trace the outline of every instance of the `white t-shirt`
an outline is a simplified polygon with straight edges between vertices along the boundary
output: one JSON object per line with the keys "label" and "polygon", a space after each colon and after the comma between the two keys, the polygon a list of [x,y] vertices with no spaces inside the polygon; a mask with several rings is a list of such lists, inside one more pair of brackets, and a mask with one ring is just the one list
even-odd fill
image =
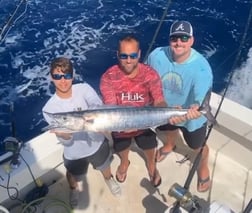
{"label": "white t-shirt", "polygon": [[[81,83],[79,84],[74,84],[72,87],[72,97],[67,99],[63,99],[55,94],[51,97],[42,109],[44,117],[48,124],[52,124],[52,120],[44,112],[53,113],[74,111],[79,111],[84,110],[90,108],[95,108],[95,106],[99,106],[103,104],[100,98],[93,88],[87,83]],[[69,141],[68,146],[64,146],[64,158],[71,160],[78,159],[89,156],[95,153],[99,148],[103,142],[105,138],[103,134],[99,133],[92,133],[82,131],[84,132],[79,132],[73,133],[73,138]],[[59,141],[62,141],[62,138],[58,138]]]}

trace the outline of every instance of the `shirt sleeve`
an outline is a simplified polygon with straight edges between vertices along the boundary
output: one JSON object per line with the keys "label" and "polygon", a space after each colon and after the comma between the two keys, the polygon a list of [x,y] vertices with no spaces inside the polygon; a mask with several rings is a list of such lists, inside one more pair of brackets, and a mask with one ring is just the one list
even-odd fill
{"label": "shirt sleeve", "polygon": [[43,108],[42,110],[42,114],[44,118],[44,119],[49,125],[53,124],[53,119],[51,119],[49,115],[46,113],[51,113],[51,110],[50,109],[52,104],[50,103],[55,103],[51,100],[53,100],[51,97]]}

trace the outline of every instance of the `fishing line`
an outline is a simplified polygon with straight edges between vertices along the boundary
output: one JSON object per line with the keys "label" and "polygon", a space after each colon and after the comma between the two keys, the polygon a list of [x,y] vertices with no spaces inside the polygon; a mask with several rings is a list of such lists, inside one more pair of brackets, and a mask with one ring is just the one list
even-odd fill
{"label": "fishing line", "polygon": [[[252,5],[250,11],[248,18],[242,38],[238,51],[237,55],[233,64],[230,75],[229,77],[227,86],[226,86],[219,105],[215,114],[214,117],[216,119],[218,114],[219,114],[220,109],[225,97],[227,91],[232,79],[234,73],[235,67],[236,67],[241,54],[241,50],[246,40],[246,36],[247,36],[252,17]],[[189,189],[192,179],[197,169],[202,156],[203,149],[206,144],[207,141],[213,128],[213,124],[210,124],[206,135],[205,140],[202,146],[193,163],[193,165],[190,171],[186,180],[183,188],[187,190]],[[180,203],[181,202],[177,201],[173,210],[173,213],[179,212],[180,204]]]}
{"label": "fishing line", "polygon": [[[234,73],[236,67],[240,58],[240,57],[242,50],[243,47],[246,40],[246,37],[248,33],[249,27],[251,23],[252,17],[252,3],[251,6],[247,22],[246,23],[244,32],[240,43],[236,57],[232,66],[231,71],[229,76],[227,85],[224,89],[224,91],[222,95],[221,100],[218,106],[217,110],[215,114],[215,119],[216,119],[227,92],[232,80]],[[208,138],[212,129],[213,125],[211,125],[208,132],[207,136],[207,140]]]}
{"label": "fishing line", "polygon": [[[251,21],[252,17],[252,6],[251,6],[244,32],[238,49],[236,57],[232,66],[230,75],[229,76],[227,85],[225,88],[216,112],[214,116],[215,120],[216,119],[226,95],[226,93],[231,83],[234,73],[235,67],[236,67],[241,55],[242,49],[246,40],[246,39]],[[189,190],[190,185],[192,181],[194,175],[197,169],[199,164],[202,157],[202,153],[208,139],[213,128],[213,124],[210,124],[208,127],[205,139],[203,144],[193,163],[192,167],[190,170],[186,180],[183,188],[186,190]],[[159,30],[161,25],[163,21],[164,17],[167,12],[167,11],[170,1],[169,2],[161,20],[157,29],[149,49],[146,55],[147,57]],[[180,212],[179,207],[180,209],[180,201],[177,200],[172,211],[174,213]]]}
{"label": "fishing line", "polygon": [[[252,7],[251,7],[247,23],[245,29],[238,51],[237,55],[233,64],[229,78],[228,83],[224,90],[224,92],[222,96],[216,112],[214,116],[215,120],[217,118],[217,114],[218,115],[223,102],[227,91],[229,86],[230,86],[232,78],[234,73],[235,67],[236,67],[241,54],[241,50],[244,44],[251,20],[252,16]],[[196,170],[199,163],[199,162],[196,161],[200,161],[202,152],[205,145],[208,139],[213,128],[213,124],[210,124],[205,138],[204,144],[203,144],[199,153],[195,160],[195,167],[194,169],[194,165],[189,173],[188,177],[184,186],[184,188],[189,189],[189,186],[191,182],[193,176]]]}
{"label": "fishing line", "polygon": [[[250,11],[247,22],[245,28],[244,32],[240,45],[238,49],[238,52],[234,62],[231,70],[235,71],[234,70],[237,64],[240,57],[242,51],[241,51],[244,44],[245,43],[249,28],[250,24],[251,24],[252,16],[252,4],[250,10]],[[233,75],[233,73],[235,72],[230,73],[232,74],[229,79],[228,83],[229,85],[232,79]],[[224,93],[224,95],[225,95],[228,88],[229,87],[227,87]]]}
{"label": "fishing line", "polygon": [[[62,209],[65,209],[67,213],[73,213],[73,211],[69,205],[64,201],[55,197],[49,196],[46,197],[42,197],[32,201],[26,205],[25,204],[24,208],[23,208],[21,213],[27,213],[32,206],[33,208],[35,204],[40,203],[43,201],[47,200],[51,203],[48,203],[42,210],[42,212],[47,212],[46,210],[50,209],[51,208],[56,206],[58,207],[62,207]],[[40,205],[40,209],[42,208]]]}
{"label": "fishing line", "polygon": [[[246,23],[244,32],[239,46],[237,50],[233,51],[230,55],[228,55],[222,63],[218,65],[217,70],[224,64],[237,52],[238,52],[233,64],[231,70],[234,70],[237,64],[240,57],[242,48],[245,43],[250,41],[252,40],[252,36],[246,38],[249,30],[250,29],[249,27],[251,23],[252,17],[252,6],[251,6],[247,22]],[[225,96],[229,85],[231,82],[233,75],[233,73],[232,72],[230,77],[229,75],[227,86],[228,85],[225,89],[223,95]]]}

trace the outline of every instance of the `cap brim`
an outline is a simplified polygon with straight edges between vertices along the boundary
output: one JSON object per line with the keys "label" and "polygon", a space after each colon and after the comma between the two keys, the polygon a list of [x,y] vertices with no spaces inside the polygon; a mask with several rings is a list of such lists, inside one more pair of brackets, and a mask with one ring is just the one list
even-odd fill
{"label": "cap brim", "polygon": [[190,37],[193,36],[189,33],[183,32],[176,32],[172,33],[168,36],[174,36],[172,35],[181,36],[185,35]]}

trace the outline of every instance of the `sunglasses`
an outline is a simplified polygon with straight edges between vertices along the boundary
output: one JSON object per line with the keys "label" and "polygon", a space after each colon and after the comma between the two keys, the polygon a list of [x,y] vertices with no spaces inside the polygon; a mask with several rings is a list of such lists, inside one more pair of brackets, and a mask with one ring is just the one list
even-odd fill
{"label": "sunglasses", "polygon": [[58,80],[62,79],[62,77],[67,80],[74,78],[72,77],[74,76],[70,73],[66,73],[68,74],[53,74],[51,75],[54,80]]}
{"label": "sunglasses", "polygon": [[177,42],[178,40],[179,38],[181,42],[186,42],[191,38],[189,36],[183,35],[178,35],[176,36],[175,34],[174,36],[170,36],[170,41],[173,42]]}
{"label": "sunglasses", "polygon": [[138,57],[138,53],[135,52],[135,53],[128,54],[122,53],[118,55],[119,59],[128,59],[129,56],[131,60],[132,59],[137,59]]}

